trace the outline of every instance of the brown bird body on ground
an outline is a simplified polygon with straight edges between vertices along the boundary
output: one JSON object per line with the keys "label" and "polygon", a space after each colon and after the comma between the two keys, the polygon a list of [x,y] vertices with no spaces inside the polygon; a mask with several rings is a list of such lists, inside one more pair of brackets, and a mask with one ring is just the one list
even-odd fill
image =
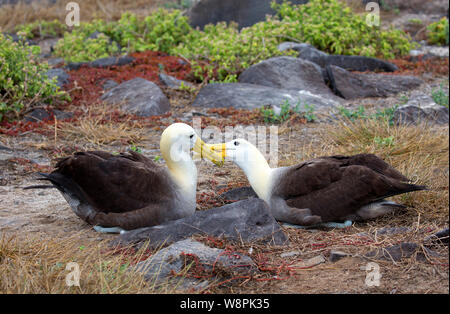
{"label": "brown bird body on ground", "polygon": [[141,154],[131,151],[127,153],[116,154],[100,151],[78,152],[57,162],[54,172],[47,174],[42,174],[40,180],[50,181],[52,185],[31,186],[25,189],[55,187],[60,191],[71,207],[75,214],[85,221],[96,226],[95,229],[100,232],[116,232],[161,224],[165,222],[189,216],[195,212],[196,205],[197,170],[193,160],[190,155],[191,150],[209,159],[217,164],[221,164],[221,156],[209,150],[191,127],[182,123],[175,123],[168,127],[161,136],[160,148],[167,167],[161,166]]}
{"label": "brown bird body on ground", "polygon": [[362,154],[351,156],[333,156],[321,157],[292,166],[276,168],[270,168],[264,157],[255,146],[243,139],[238,139],[222,144],[209,145],[211,149],[221,154],[235,163],[243,170],[256,194],[267,203],[273,216],[279,221],[306,226],[349,220],[353,221],[371,219],[405,206],[384,199],[388,197],[404,193],[426,189],[426,187],[408,183],[408,179],[398,171],[378,157],[372,154]]}

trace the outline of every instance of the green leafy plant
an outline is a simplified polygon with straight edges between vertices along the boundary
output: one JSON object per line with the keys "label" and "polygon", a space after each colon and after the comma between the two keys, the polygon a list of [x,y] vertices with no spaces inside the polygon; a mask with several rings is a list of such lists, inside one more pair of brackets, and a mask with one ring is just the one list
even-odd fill
{"label": "green leafy plant", "polygon": [[[295,41],[308,43],[326,52],[337,54],[345,54],[389,58],[406,54],[415,46],[408,35],[400,30],[390,29],[386,30],[368,26],[364,17],[355,13],[343,2],[336,0],[312,0],[306,5],[292,5],[286,2],[282,4],[271,4],[278,14],[273,17],[268,16],[266,20],[240,30],[235,23],[219,23],[215,25],[207,25],[203,30],[193,29],[188,23],[187,17],[183,16],[181,11],[160,9],[143,19],[131,13],[124,13],[119,21],[115,22],[94,21],[90,23],[84,23],[71,32],[66,32],[63,39],[55,48],[56,54],[70,61],[89,61],[110,54],[118,53],[117,47],[110,42],[116,42],[121,46],[120,53],[149,50],[156,50],[180,56],[190,61],[194,76],[200,81],[213,82],[236,82],[239,74],[248,67],[263,60],[280,55],[297,55],[295,51],[280,52],[277,47],[283,41]],[[95,31],[103,33],[107,38],[93,40],[88,38]]]}
{"label": "green leafy plant", "polygon": [[56,83],[56,78],[51,80],[44,74],[48,69],[48,64],[38,62],[40,50],[39,46],[29,46],[22,42],[14,42],[9,38],[0,33],[0,121],[6,118],[10,119],[19,117],[34,106],[38,104],[50,104],[70,99],[68,94],[60,90]]}
{"label": "green leafy plant", "polygon": [[293,110],[297,113],[304,117],[308,122],[313,122],[317,120],[317,116],[314,113],[315,109],[314,105],[304,104],[302,107],[304,108],[301,108],[301,104],[299,103],[298,102]]}
{"label": "green leafy plant", "polygon": [[449,43],[449,23],[447,17],[445,17],[440,20],[434,23],[431,23],[427,28],[427,32],[428,42],[431,44],[444,45],[448,45]]}
{"label": "green leafy plant", "polygon": [[51,37],[55,37],[62,36],[67,29],[67,25],[56,20],[50,21],[40,20],[32,23],[24,24],[18,26],[15,30],[17,34],[24,37],[28,39],[32,39],[36,37],[42,37],[40,38]]}
{"label": "green leafy plant", "polygon": [[423,23],[423,21],[419,19],[415,18],[411,18],[413,19],[409,19],[408,22],[413,24],[422,25]]}
{"label": "green leafy plant", "polygon": [[181,10],[190,8],[193,4],[194,1],[192,0],[176,0],[178,1],[164,3],[164,7],[167,9],[177,9]]}
{"label": "green leafy plant", "polygon": [[337,0],[311,0],[307,4],[294,6],[286,2],[281,4],[273,3],[272,6],[278,13],[282,22],[288,25],[285,34],[287,38],[292,38],[302,42],[306,42],[324,51],[335,54],[340,54],[361,55],[371,57],[393,58],[399,55],[407,55],[413,46],[411,39],[404,31],[394,29],[392,27],[386,30],[374,26],[370,26],[365,22],[365,17],[354,13],[345,3]]}
{"label": "green leafy plant", "polygon": [[[89,61],[119,53],[152,50],[165,52],[169,53],[173,47],[177,46],[192,29],[188,23],[187,17],[182,16],[181,11],[177,10],[168,11],[164,9],[160,9],[143,19],[138,18],[137,15],[127,12],[122,15],[119,21],[115,22],[106,22],[101,20],[97,20],[90,23],[83,23],[71,32],[66,32],[63,37],[55,47],[55,54],[70,62]],[[100,33],[97,38],[89,38],[95,31]],[[120,51],[117,43],[121,46]]]}
{"label": "green leafy plant", "polygon": [[374,143],[378,145],[379,146],[390,147],[394,146],[394,136],[391,136],[384,138],[376,136],[375,138],[374,136]]}
{"label": "green leafy plant", "polygon": [[260,108],[260,111],[262,115],[263,119],[265,123],[280,123],[286,121],[289,117],[291,113],[291,107],[288,101],[286,99],[285,103],[281,104],[280,108],[278,113],[275,112],[278,110],[274,110],[273,107],[268,107],[264,106]]}
{"label": "green leafy plant", "polygon": [[90,61],[106,57],[117,54],[119,51],[119,46],[115,43],[111,43],[111,39],[103,33],[100,33],[97,38],[88,38],[88,35],[81,35],[85,31],[75,30],[73,32],[66,36],[55,45],[55,55],[63,58],[68,62],[79,62]]}
{"label": "green leafy plant", "polygon": [[142,153],[142,149],[137,146],[133,144],[132,146],[131,144],[130,150],[138,153]]}
{"label": "green leafy plant", "polygon": [[375,113],[370,116],[370,118],[375,119],[379,119],[387,121],[391,126],[394,122],[394,114],[398,107],[398,105],[394,105],[393,107],[384,108],[380,110],[381,109],[377,109]]}
{"label": "green leafy plant", "polygon": [[262,106],[260,109],[261,114],[265,123],[281,123],[289,119],[292,114],[297,114],[300,116],[305,118],[308,122],[312,122],[318,119],[314,113],[315,109],[313,105],[305,104],[302,105],[300,101],[294,106],[291,105],[287,99],[276,111],[271,107]]}
{"label": "green leafy plant", "polygon": [[365,108],[362,106],[358,106],[358,108],[354,110],[351,110],[344,107],[339,107],[338,109],[340,114],[353,122],[358,119],[369,119],[382,120],[386,121],[390,124],[393,125],[394,114],[399,105],[395,105],[395,106],[387,108],[381,109],[377,109],[375,113],[369,115],[365,112]]}
{"label": "green leafy plant", "polygon": [[446,94],[443,88],[443,85],[441,84],[438,90],[433,89],[432,94],[432,99],[439,105],[449,108],[449,95]]}
{"label": "green leafy plant", "polygon": [[353,110],[348,109],[344,107],[339,107],[338,109],[340,114],[346,118],[352,121],[355,121],[355,119],[367,119],[367,116],[365,112],[365,108],[363,106],[359,106],[357,109]]}

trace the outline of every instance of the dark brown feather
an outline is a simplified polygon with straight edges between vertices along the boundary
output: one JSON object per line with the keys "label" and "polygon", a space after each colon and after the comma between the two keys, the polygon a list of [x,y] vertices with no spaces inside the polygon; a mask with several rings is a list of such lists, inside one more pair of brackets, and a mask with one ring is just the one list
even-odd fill
{"label": "dark brown feather", "polygon": [[425,189],[425,187],[407,183],[407,178],[391,166],[373,154],[361,154],[353,156],[340,156],[322,157],[290,167],[277,185],[275,194],[284,198],[289,206],[297,208],[309,208],[312,215],[321,216],[323,222],[339,220],[343,219],[347,216],[354,213],[363,206],[378,200],[391,196],[412,191]]}
{"label": "dark brown feather", "polygon": [[96,224],[106,227],[113,227],[118,226],[128,230],[140,227],[160,224],[166,220],[163,212],[167,213],[171,202],[174,198],[173,184],[165,169],[144,156],[135,152],[124,153],[116,155],[100,151],[90,151],[88,152],[77,152],[72,156],[61,159],[57,164],[55,170],[47,178],[51,181],[60,189],[72,192],[81,190],[75,194],[81,203],[87,203],[98,213],[93,217],[80,217],[92,224]]}

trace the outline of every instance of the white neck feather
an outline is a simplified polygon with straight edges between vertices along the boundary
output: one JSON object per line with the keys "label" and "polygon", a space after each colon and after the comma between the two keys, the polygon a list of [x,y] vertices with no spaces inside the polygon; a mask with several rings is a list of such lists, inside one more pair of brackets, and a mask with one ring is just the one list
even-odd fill
{"label": "white neck feather", "polygon": [[162,151],[163,157],[166,161],[167,166],[172,179],[177,186],[179,191],[187,201],[192,202],[192,199],[195,203],[196,196],[197,176],[197,169],[194,162],[191,157],[189,153],[181,149],[177,151],[173,151],[169,154],[166,152]]}
{"label": "white neck feather", "polygon": [[259,150],[253,146],[248,146],[245,158],[239,161],[239,157],[235,162],[243,170],[247,177],[252,187],[258,196],[258,197],[262,199],[268,203],[270,202],[272,186],[272,177],[273,169],[271,169],[266,160]]}

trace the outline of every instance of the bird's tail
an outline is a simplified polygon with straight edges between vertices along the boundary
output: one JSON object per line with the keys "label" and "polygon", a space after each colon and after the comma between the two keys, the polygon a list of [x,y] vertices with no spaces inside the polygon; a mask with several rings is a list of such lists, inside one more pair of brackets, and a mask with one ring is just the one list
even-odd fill
{"label": "bird's tail", "polygon": [[52,180],[50,176],[50,174],[37,172],[41,176],[43,177],[37,178],[37,180],[42,180],[49,181],[53,184],[49,185],[37,185],[27,186],[23,188],[24,190],[33,189],[45,189],[54,188],[58,188],[58,187]]}

